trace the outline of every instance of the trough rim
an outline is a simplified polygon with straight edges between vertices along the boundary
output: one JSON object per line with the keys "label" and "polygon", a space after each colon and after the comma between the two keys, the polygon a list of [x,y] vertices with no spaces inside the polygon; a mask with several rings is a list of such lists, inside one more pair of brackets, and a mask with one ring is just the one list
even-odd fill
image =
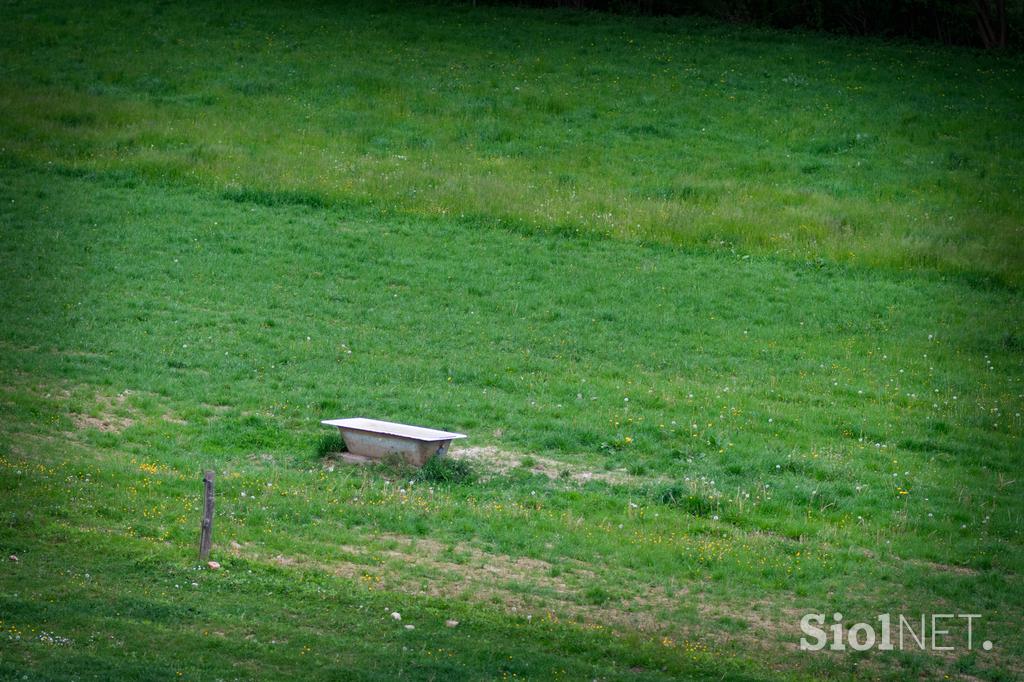
{"label": "trough rim", "polygon": [[321,424],[334,427],[378,435],[383,435],[412,440],[427,442],[447,441],[468,437],[464,434],[451,432],[414,425],[360,417],[340,419],[321,420]]}

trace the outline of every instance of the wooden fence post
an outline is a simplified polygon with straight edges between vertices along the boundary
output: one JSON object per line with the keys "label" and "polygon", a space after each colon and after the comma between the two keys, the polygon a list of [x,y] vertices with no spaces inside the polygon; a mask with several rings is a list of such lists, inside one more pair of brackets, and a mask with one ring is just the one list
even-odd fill
{"label": "wooden fence post", "polygon": [[214,486],[215,472],[212,470],[206,470],[204,476],[204,512],[202,520],[199,555],[200,561],[206,561],[209,557],[212,545],[212,528],[214,512]]}

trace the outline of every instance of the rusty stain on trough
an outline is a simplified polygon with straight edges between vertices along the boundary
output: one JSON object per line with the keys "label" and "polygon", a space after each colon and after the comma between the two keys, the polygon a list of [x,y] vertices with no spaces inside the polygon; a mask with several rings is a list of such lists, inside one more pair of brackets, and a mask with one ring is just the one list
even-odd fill
{"label": "rusty stain on trough", "polygon": [[324,425],[337,427],[340,431],[349,452],[372,460],[380,460],[389,455],[399,455],[408,463],[414,466],[423,466],[432,456],[444,456],[452,440],[467,437],[463,434],[386,421],[363,418],[321,420]]}

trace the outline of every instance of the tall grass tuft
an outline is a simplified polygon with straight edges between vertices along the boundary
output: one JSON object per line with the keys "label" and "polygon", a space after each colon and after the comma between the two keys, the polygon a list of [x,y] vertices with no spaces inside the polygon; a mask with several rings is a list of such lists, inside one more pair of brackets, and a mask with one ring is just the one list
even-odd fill
{"label": "tall grass tuft", "polygon": [[333,434],[324,435],[319,438],[315,444],[314,449],[317,458],[322,458],[329,455],[347,451],[345,444],[340,434],[332,433]]}
{"label": "tall grass tuft", "polygon": [[433,457],[421,468],[416,473],[415,480],[422,482],[445,484],[461,484],[473,482],[476,478],[476,472],[470,463],[464,460],[459,460],[446,457]]}

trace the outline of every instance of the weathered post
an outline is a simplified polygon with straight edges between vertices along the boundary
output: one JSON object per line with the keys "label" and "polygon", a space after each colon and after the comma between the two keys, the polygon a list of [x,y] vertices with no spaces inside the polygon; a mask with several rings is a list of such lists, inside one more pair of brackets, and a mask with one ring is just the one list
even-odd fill
{"label": "weathered post", "polygon": [[200,561],[206,561],[209,557],[212,545],[212,526],[214,511],[214,484],[215,472],[212,470],[206,470],[204,476],[204,511],[201,528],[201,536],[199,554]]}

